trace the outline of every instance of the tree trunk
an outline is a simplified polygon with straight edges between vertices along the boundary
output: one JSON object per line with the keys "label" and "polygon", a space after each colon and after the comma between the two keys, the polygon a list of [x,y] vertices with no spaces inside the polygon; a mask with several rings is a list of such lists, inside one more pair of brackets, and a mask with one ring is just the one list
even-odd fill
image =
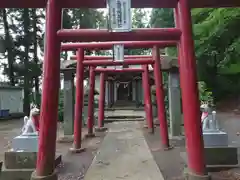
{"label": "tree trunk", "polygon": [[30,39],[31,41],[30,36],[29,29],[30,23],[29,10],[30,9],[26,8],[23,10],[24,34],[24,45],[25,49],[24,56],[24,65],[25,69],[24,80],[24,113],[28,115],[29,115],[30,109],[30,87],[29,70],[29,57]]}
{"label": "tree trunk", "polygon": [[4,27],[5,35],[5,42],[7,54],[8,64],[8,76],[10,80],[10,85],[15,86],[14,72],[13,67],[14,59],[13,48],[13,44],[12,37],[10,35],[9,29],[9,25],[7,19],[7,14],[6,9],[2,9],[2,14]]}
{"label": "tree trunk", "polygon": [[[34,62],[36,66],[37,68],[38,66],[38,60],[39,62],[37,55],[37,49],[38,45],[37,40],[37,20],[36,9],[33,8],[32,10],[33,22],[33,46],[34,50],[33,48],[34,58]],[[39,78],[38,73],[34,78],[35,95],[35,102],[39,108],[40,105],[40,100],[39,83]]]}

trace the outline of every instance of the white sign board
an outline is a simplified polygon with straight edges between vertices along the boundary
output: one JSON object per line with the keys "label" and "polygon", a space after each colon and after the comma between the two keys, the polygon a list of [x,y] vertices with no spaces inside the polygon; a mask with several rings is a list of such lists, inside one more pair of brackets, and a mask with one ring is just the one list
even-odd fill
{"label": "white sign board", "polygon": [[120,62],[124,61],[124,45],[120,44],[116,45],[113,45],[113,52],[114,58],[113,56],[114,61],[122,61]]}
{"label": "white sign board", "polygon": [[109,22],[110,30],[113,32],[127,32],[131,31],[132,26],[131,7],[131,0],[108,0],[107,7],[108,5]]}
{"label": "white sign board", "polygon": [[123,68],[123,66],[115,66],[115,69],[118,70],[122,70]]}
{"label": "white sign board", "polygon": [[[114,61],[123,62],[124,60],[124,45],[120,44],[116,45],[114,45],[113,48],[113,52],[114,58],[113,56]],[[115,69],[119,70],[120,68],[120,70],[123,69],[123,66],[119,65],[121,66],[115,66]]]}

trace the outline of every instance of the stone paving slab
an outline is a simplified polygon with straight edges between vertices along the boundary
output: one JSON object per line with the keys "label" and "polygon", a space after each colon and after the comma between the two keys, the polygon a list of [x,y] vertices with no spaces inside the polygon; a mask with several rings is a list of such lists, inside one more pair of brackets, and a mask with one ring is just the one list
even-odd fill
{"label": "stone paving slab", "polygon": [[152,155],[144,138],[142,131],[138,122],[116,122],[108,125],[109,131],[104,139],[98,152],[94,159],[92,164],[88,170],[84,180],[117,180],[121,179],[128,180],[163,180],[163,177]]}
{"label": "stone paving slab", "polygon": [[[116,110],[112,111],[105,111],[104,113],[105,117],[112,116],[140,116],[145,117],[145,112],[143,111],[127,110]],[[98,111],[95,111],[95,116],[98,116]]]}

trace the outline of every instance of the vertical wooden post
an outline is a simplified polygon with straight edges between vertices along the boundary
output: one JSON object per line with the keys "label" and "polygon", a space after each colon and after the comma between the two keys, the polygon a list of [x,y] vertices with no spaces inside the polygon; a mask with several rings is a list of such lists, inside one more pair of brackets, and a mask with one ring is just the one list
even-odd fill
{"label": "vertical wooden post", "polygon": [[90,66],[89,75],[90,76],[89,79],[90,83],[89,81],[89,87],[88,104],[88,121],[87,119],[88,134],[85,136],[89,137],[93,137],[95,136],[93,131],[94,121],[94,100],[95,84],[95,68],[96,67]]}
{"label": "vertical wooden post", "polygon": [[148,65],[142,65],[143,70],[144,70],[142,74],[142,81],[144,92],[144,100],[146,116],[147,122],[149,133],[153,133],[154,132],[153,115],[152,110],[151,93],[151,89],[149,79]]}
{"label": "vertical wooden post", "polygon": [[76,80],[76,91],[75,100],[74,127],[74,139],[73,148],[70,149],[70,151],[77,153],[79,153],[83,151],[84,150],[81,146],[82,138],[82,126],[83,116],[82,118],[83,110],[83,102],[84,86],[83,81],[84,83],[84,67],[83,63],[84,57],[84,49],[80,48],[82,49],[78,49],[77,56],[77,61]]}
{"label": "vertical wooden post", "polygon": [[159,49],[156,45],[155,47],[154,45],[152,55],[153,53],[153,58],[155,61],[155,63],[153,67],[154,69],[154,74],[156,90],[156,95],[157,107],[158,117],[160,124],[160,130],[162,146],[165,149],[169,149],[169,144],[168,129],[168,125],[166,117],[165,105],[164,98],[165,98],[164,93],[162,76],[161,69],[160,57],[159,50]]}
{"label": "vertical wooden post", "polygon": [[104,118],[105,102],[105,90],[106,86],[105,81],[105,74],[106,73],[102,72],[100,74],[100,90],[99,105],[98,123],[98,127],[94,130],[99,131],[103,131],[107,129],[105,128],[104,127]]}
{"label": "vertical wooden post", "polygon": [[178,5],[176,11],[175,9],[176,24],[180,26],[182,33],[179,49],[180,56],[181,60],[179,61],[180,69],[180,81],[182,97],[183,113],[184,117],[184,121],[186,140],[186,146],[188,158],[188,166],[189,170],[192,175],[203,176],[205,175],[205,164],[204,149],[202,135],[202,130],[200,118],[200,107],[197,83],[196,63],[192,33],[192,28],[191,15],[190,8],[188,0],[179,0]]}
{"label": "vertical wooden post", "polygon": [[58,116],[58,103],[60,83],[60,42],[57,36],[57,31],[61,28],[62,14],[62,10],[57,0],[49,0],[47,4],[46,23],[46,44],[44,52],[43,80],[43,88],[41,105],[40,122],[39,145],[38,155],[37,159],[36,172],[33,172],[31,179],[33,180],[38,179],[52,179],[56,180],[57,176],[54,171],[55,167],[56,136]]}

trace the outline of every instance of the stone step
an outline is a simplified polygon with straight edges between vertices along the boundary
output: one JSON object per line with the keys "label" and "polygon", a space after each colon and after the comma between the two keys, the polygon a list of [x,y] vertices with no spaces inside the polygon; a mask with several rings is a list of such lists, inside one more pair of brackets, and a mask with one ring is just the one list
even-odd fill
{"label": "stone step", "polygon": [[127,119],[116,119],[112,118],[114,119],[107,118],[109,119],[105,119],[104,122],[106,123],[119,122],[126,122],[130,121],[128,122],[135,121],[143,121],[146,119],[144,118]]}
{"label": "stone step", "polygon": [[106,116],[105,119],[134,119],[145,118],[142,116],[131,116],[121,115],[123,116],[120,115],[118,116]]}

